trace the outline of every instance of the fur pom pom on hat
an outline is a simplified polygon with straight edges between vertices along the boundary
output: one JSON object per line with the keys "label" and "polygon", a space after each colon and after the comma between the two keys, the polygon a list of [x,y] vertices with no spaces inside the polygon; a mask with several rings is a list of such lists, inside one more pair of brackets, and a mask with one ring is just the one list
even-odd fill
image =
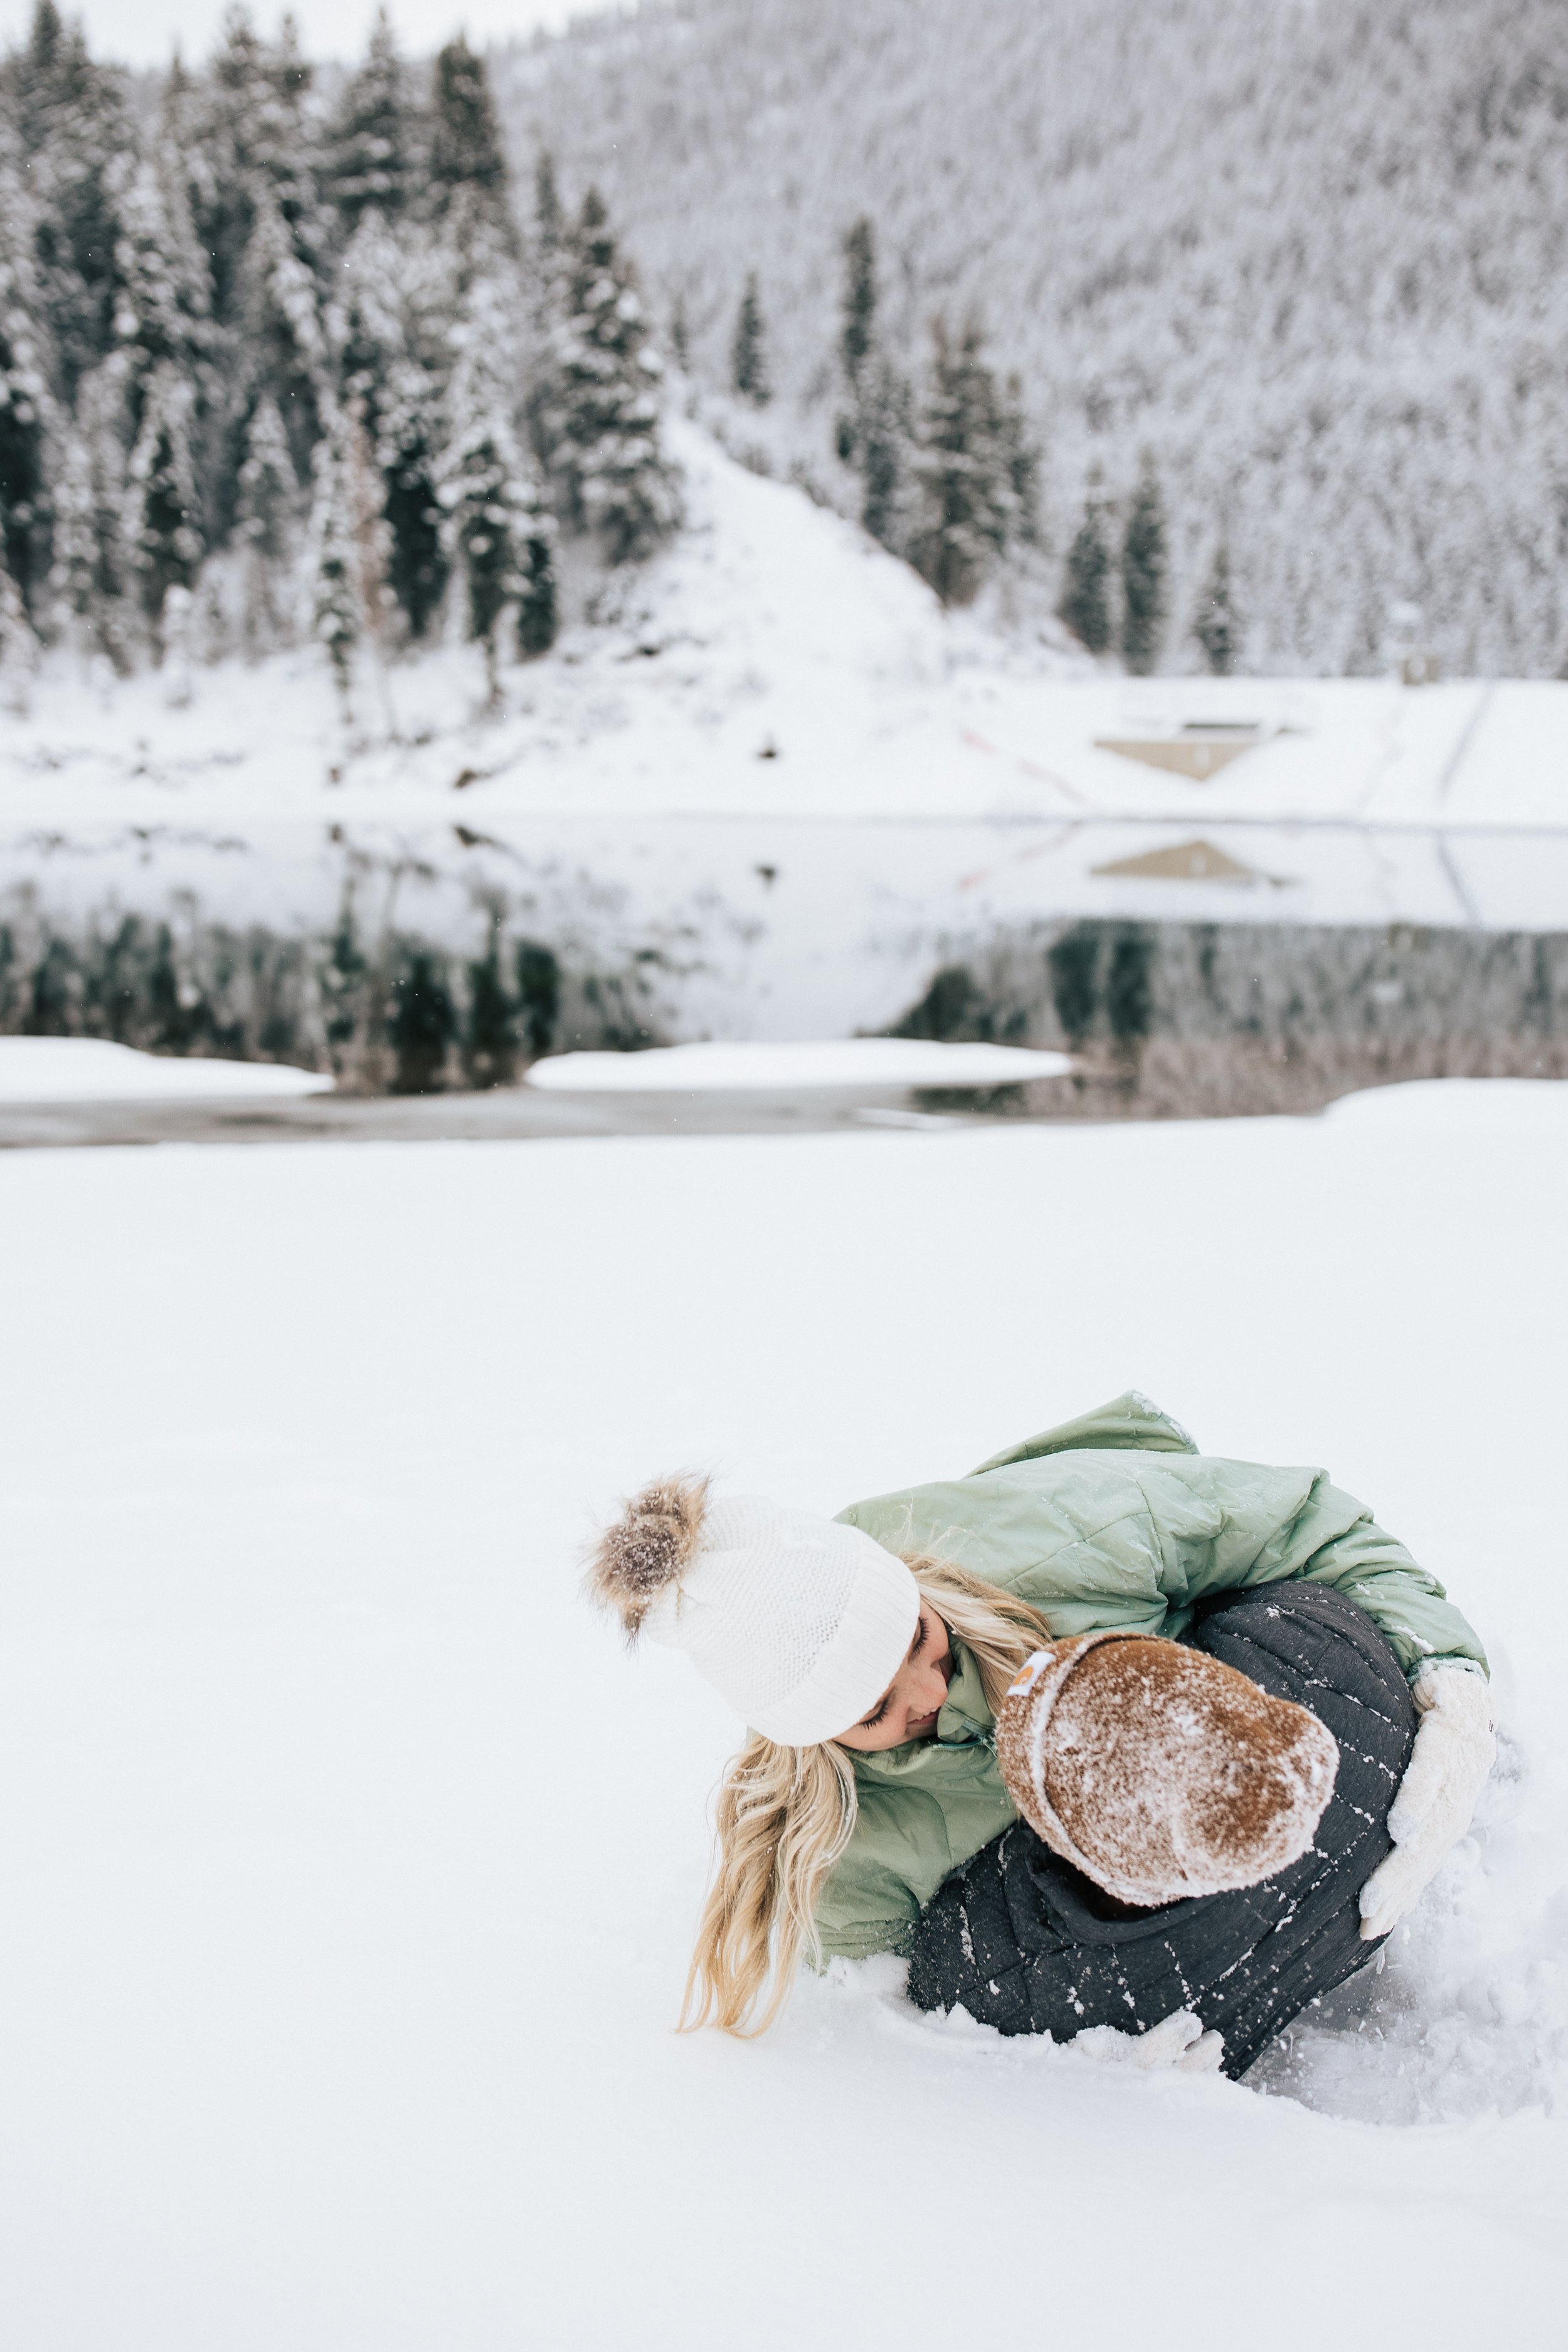
{"label": "fur pom pom on hat", "polygon": [[679,1578],[697,1549],[710,1485],[706,1478],[687,1476],[655,1482],[628,1503],[622,1518],[604,1532],[591,1557],[588,1579],[589,1593],[602,1606],[618,1615],[629,1637],[636,1637],[655,1598]]}
{"label": "fur pom pom on hat", "polygon": [[919,1617],[919,1591],[909,1568],[860,1529],[748,1495],[710,1500],[706,1479],[688,1477],[658,1481],[633,1498],[621,1519],[605,1530],[591,1556],[588,1582],[593,1597],[617,1614],[628,1632],[684,1651],[702,1675],[761,1734],[782,1744],[808,1747],[829,1739],[850,1727],[879,1699],[908,1652]]}

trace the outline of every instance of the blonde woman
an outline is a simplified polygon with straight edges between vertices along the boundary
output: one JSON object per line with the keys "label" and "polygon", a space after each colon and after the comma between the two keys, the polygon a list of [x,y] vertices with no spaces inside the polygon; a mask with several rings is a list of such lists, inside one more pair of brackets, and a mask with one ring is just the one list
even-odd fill
{"label": "blonde woman", "polygon": [[[681,1649],[752,1727],[718,1795],[718,1869],[701,1917],[682,2022],[756,2032],[776,2019],[802,1962],[894,1951],[910,1959],[910,1996],[925,2008],[962,2006],[1005,2032],[1085,2033],[1099,2053],[1243,2071],[1292,2015],[1354,1969],[1417,1898],[1468,1824],[1494,1754],[1485,1653],[1440,1586],[1318,1469],[1279,1469],[1201,1455],[1180,1426],[1134,1393],[997,1455],[967,1476],[856,1504],[830,1522],[754,1497],[711,1498],[705,1480],[670,1479],[647,1489],[598,1543],[590,1586],[628,1631]],[[1108,1898],[1021,1822],[997,1763],[992,1728],[1010,1682],[1040,1645],[1103,1628],[1168,1637],[1202,1649],[1315,1714],[1339,1742],[1338,1780],[1307,1854],[1261,1885],[1140,1909]]]}

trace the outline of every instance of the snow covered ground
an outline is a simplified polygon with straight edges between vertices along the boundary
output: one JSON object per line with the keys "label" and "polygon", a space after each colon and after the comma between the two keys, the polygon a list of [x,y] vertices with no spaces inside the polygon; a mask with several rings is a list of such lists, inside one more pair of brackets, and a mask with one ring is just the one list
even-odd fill
{"label": "snow covered ground", "polygon": [[331,1077],[275,1064],[154,1055],[98,1039],[0,1036],[0,1103],[104,1102],[132,1099],[155,1101],[311,1095],[332,1090]]}
{"label": "snow covered ground", "polygon": [[[0,1160],[7,1256],[0,1748],[0,2327],[21,2352],[489,2352],[514,2346],[773,2352],[852,2338],[934,2352],[988,2329],[1037,2345],[1553,2349],[1562,2342],[1568,2052],[1568,1728],[1563,1701],[1562,1349],[1568,1089],[1480,1087],[1352,1099],[1323,1119],[687,1141],[16,1153]],[[955,1468],[1136,1382],[1219,1452],[1328,1465],[1448,1580],[1493,1647],[1506,1741],[1482,1818],[1376,1979],[1302,2029],[1248,2086],[1108,2074],[1068,2053],[913,2015],[888,1963],[806,1985],[780,2032],[756,2046],[670,2034],[707,1853],[703,1803],[739,1727],[673,1654],[630,1660],[577,1601],[574,1554],[591,1517],[647,1474],[687,1464],[819,1507]]]}

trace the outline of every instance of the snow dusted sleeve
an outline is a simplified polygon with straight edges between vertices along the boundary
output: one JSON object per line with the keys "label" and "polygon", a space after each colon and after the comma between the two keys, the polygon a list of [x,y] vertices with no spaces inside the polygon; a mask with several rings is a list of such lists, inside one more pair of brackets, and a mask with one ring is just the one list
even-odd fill
{"label": "snow dusted sleeve", "polygon": [[[1489,1673],[1485,1651],[1465,1617],[1448,1601],[1443,1584],[1418,1565],[1403,1545],[1383,1529],[1356,1500],[1325,1484],[1312,1504],[1322,1504],[1325,1517],[1338,1518],[1354,1513],[1348,1527],[1318,1544],[1292,1574],[1298,1579],[1328,1584],[1365,1611],[1385,1633],[1412,1680],[1428,1663],[1464,1664]],[[1314,1516],[1311,1505],[1303,1518]]]}
{"label": "snow dusted sleeve", "polygon": [[1360,1500],[1331,1485],[1325,1471],[1308,1467],[1280,1468],[1211,1456],[1136,1458],[1159,1563],[1159,1586],[1171,1603],[1171,1616],[1160,1630],[1180,1635],[1191,1622],[1193,1605],[1219,1592],[1292,1579],[1330,1584],[1366,1612],[1388,1638],[1411,1678],[1428,1662],[1463,1663],[1486,1673],[1485,1652],[1465,1618],[1448,1602],[1443,1586],[1373,1519]]}

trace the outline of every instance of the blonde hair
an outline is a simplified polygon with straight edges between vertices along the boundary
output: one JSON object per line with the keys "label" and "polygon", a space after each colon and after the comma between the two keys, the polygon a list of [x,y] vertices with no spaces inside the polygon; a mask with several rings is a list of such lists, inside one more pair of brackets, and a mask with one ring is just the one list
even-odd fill
{"label": "blonde hair", "polygon": [[[802,1956],[822,1964],[815,1911],[826,1880],[849,1843],[858,1811],[852,1753],[834,1741],[791,1748],[755,1734],[726,1769],[716,1803],[717,1870],[702,1909],[679,2021],[683,2032],[711,2024],[738,2036],[762,2033],[775,2021],[789,1997]],[[1051,1634],[1038,1611],[964,1569],[924,1554],[907,1560],[923,1597],[974,1657],[994,1713],[1026,1657]]]}

